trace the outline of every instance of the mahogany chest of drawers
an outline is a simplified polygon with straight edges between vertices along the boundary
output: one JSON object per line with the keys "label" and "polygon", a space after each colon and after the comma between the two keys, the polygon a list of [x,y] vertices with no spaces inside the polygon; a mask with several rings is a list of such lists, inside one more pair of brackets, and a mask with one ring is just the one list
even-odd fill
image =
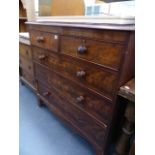
{"label": "mahogany chest of drawers", "polygon": [[32,58],[31,45],[30,47],[29,33],[25,32],[24,33],[20,33],[19,36],[19,58],[20,74],[20,78],[21,82],[26,84],[32,88],[34,91],[35,89],[34,74]]}
{"label": "mahogany chest of drawers", "polygon": [[107,155],[106,150],[113,126],[113,123],[117,110],[116,100],[118,88],[134,76],[134,30],[128,29],[129,28],[124,29],[118,26],[102,26],[73,24],[34,22],[28,22],[27,24],[30,35],[34,72],[37,88],[37,94],[42,104],[46,104],[53,113],[54,113],[71,127],[78,131],[80,135],[87,139],[94,147],[96,150],[96,155]]}

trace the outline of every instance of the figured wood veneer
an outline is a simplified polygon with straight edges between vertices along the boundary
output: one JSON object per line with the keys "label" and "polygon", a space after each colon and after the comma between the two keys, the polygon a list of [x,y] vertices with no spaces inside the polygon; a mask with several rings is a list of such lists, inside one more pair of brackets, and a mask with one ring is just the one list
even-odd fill
{"label": "figured wood veneer", "polygon": [[119,87],[134,76],[134,31],[130,29],[124,30],[123,26],[120,27],[116,25],[109,26],[105,25],[98,27],[98,25],[85,24],[65,23],[65,25],[58,23],[29,22],[27,24],[30,34],[32,53],[34,68],[34,74],[37,85],[37,93],[40,103],[47,105],[51,111],[57,115],[62,120],[78,132],[92,144],[96,150],[96,155],[107,155],[107,146],[108,146],[114,123],[114,119],[117,114],[117,108],[116,99]]}

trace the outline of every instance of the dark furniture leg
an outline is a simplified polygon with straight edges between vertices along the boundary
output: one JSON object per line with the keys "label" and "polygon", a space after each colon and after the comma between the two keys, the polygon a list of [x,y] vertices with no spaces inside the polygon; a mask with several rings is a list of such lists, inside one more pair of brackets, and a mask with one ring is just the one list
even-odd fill
{"label": "dark furniture leg", "polygon": [[96,155],[105,155],[103,150],[101,149],[96,149]]}
{"label": "dark furniture leg", "polygon": [[44,106],[44,104],[42,100],[37,93],[38,97],[38,106],[40,107]]}
{"label": "dark furniture leg", "polygon": [[23,81],[21,79],[20,81],[22,86],[25,85]]}

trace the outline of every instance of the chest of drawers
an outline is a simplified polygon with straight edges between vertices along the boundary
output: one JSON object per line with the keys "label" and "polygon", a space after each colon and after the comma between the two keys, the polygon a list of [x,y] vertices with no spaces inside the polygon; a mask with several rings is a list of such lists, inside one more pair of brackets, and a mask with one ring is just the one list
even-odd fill
{"label": "chest of drawers", "polygon": [[33,67],[32,56],[31,45],[30,47],[29,33],[25,33],[27,32],[23,33],[20,33],[19,36],[19,57],[20,73],[20,77],[22,84],[23,82],[29,86],[34,90],[35,90],[34,72]]}
{"label": "chest of drawers", "polygon": [[113,123],[117,110],[116,100],[118,88],[127,81],[134,76],[134,30],[127,28],[125,29],[115,25],[110,27],[102,25],[98,27],[94,25],[66,24],[56,23],[28,22],[27,24],[30,36],[34,69],[34,74],[37,86],[37,93],[40,100],[49,107],[49,109],[59,117],[71,127],[78,131],[80,135],[87,139],[92,144],[96,150],[96,155],[106,155],[106,150],[111,133],[111,130],[114,129]]}

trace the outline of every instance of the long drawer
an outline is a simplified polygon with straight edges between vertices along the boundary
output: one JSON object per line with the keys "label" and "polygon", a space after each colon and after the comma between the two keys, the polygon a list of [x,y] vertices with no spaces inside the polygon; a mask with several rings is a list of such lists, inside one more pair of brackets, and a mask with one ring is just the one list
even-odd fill
{"label": "long drawer", "polygon": [[108,43],[97,41],[72,37],[66,36],[62,36],[61,39],[60,48],[60,52],[71,56],[84,59],[95,63],[100,64],[104,66],[115,70],[119,70],[120,65],[123,52],[124,48],[124,45],[120,44],[112,43]]}
{"label": "long drawer", "polygon": [[84,85],[101,93],[105,96],[111,99],[113,95],[113,93],[116,88],[117,81],[118,77],[118,73],[116,72],[111,71],[107,69],[103,69],[103,68],[96,65],[92,65],[91,67],[91,64],[77,59],[71,58],[67,56],[58,54],[53,52],[37,48],[38,47],[33,47],[33,57],[35,61],[47,66],[58,72],[59,72],[65,76],[69,79],[76,81]]}
{"label": "long drawer", "polygon": [[34,25],[28,25],[29,29],[31,32],[35,30],[42,31],[42,32],[59,33],[61,35],[81,37],[84,37],[90,39],[94,38],[93,39],[106,41],[113,42],[125,42],[128,36],[128,32],[126,31],[122,31],[116,30],[118,31],[111,30],[107,30],[101,29],[103,30],[98,29],[84,28],[75,27],[73,28],[72,26],[70,27],[52,26],[46,26],[46,29],[45,27],[41,25],[36,25],[36,24]]}
{"label": "long drawer", "polygon": [[35,69],[36,79],[41,82],[50,87],[53,87],[58,90],[62,97],[63,95],[68,101],[72,103],[78,108],[82,110],[86,113],[89,113],[89,115],[97,119],[103,123],[105,125],[106,125],[111,117],[112,109],[112,102],[111,102],[105,98],[104,98],[97,94],[93,93],[90,91],[69,80],[54,72],[49,70],[43,66],[36,63],[35,64]]}
{"label": "long drawer", "polygon": [[45,100],[49,102],[47,103],[46,103],[52,111],[56,113],[56,115],[57,115],[63,119],[65,119],[71,125],[79,131],[82,135],[86,137],[92,142],[102,147],[104,143],[105,139],[105,137],[106,127],[105,127],[101,125],[94,119],[90,117],[90,116],[74,106],[74,105],[68,102],[58,91],[51,87],[52,88],[47,88],[49,87],[45,85],[40,82],[38,82],[38,86],[39,94],[44,97]]}

